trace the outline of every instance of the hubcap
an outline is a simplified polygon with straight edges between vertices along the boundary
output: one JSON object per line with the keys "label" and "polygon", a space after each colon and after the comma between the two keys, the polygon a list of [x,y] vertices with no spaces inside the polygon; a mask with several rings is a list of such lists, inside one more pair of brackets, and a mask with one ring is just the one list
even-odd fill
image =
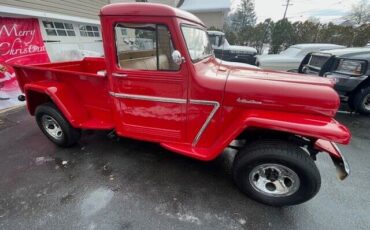
{"label": "hubcap", "polygon": [[250,173],[249,176],[249,181],[252,186],[255,190],[268,196],[277,197],[281,197],[288,196],[296,192],[300,185],[300,181],[298,175],[294,171],[287,167],[283,165],[277,164],[264,164],[256,166]]}
{"label": "hubcap", "polygon": [[368,111],[370,111],[370,94],[368,94],[364,99],[363,104],[364,102],[364,108]]}
{"label": "hubcap", "polygon": [[41,119],[44,130],[51,136],[57,140],[61,140],[63,137],[63,132],[60,126],[56,120],[50,116],[48,115],[43,115]]}

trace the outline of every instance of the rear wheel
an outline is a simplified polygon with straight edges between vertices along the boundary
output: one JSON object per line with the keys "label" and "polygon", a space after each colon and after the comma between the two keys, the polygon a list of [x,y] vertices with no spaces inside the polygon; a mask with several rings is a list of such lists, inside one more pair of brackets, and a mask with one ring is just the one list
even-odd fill
{"label": "rear wheel", "polygon": [[352,100],[351,101],[352,106],[355,111],[360,113],[362,114],[369,115],[370,113],[370,87],[365,88],[361,89],[354,95],[354,96]]}
{"label": "rear wheel", "polygon": [[42,131],[51,141],[60,146],[64,147],[68,147],[76,143],[80,139],[81,133],[80,129],[73,128],[62,114],[53,103],[47,103],[37,107],[35,114],[36,118],[36,122]]}
{"label": "rear wheel", "polygon": [[305,202],[315,196],[319,190],[321,185],[321,179],[320,174],[314,162],[306,152],[298,146],[292,143],[278,140],[266,140],[252,143],[245,147],[235,158],[233,168],[233,172],[234,180],[240,190],[255,200],[268,205],[275,206],[282,206],[293,205]]}

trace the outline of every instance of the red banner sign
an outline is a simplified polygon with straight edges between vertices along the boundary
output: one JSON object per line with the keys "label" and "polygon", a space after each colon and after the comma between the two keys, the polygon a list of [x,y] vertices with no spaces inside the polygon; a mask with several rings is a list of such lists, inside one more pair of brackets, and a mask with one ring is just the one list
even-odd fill
{"label": "red banner sign", "polygon": [[32,64],[49,62],[50,61],[46,51],[40,30],[38,19],[28,19],[12,18],[0,17],[0,110],[10,103],[3,103],[8,100],[14,100],[13,95],[14,93],[19,91],[13,70],[9,64]]}

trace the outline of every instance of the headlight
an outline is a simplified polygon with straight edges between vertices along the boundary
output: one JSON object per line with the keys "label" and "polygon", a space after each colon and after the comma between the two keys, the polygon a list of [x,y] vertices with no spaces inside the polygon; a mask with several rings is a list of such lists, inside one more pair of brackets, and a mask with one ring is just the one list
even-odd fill
{"label": "headlight", "polygon": [[335,72],[343,74],[350,75],[358,76],[362,75],[364,71],[363,70],[365,66],[366,62],[361,60],[354,60],[344,59],[340,59],[339,61],[336,69]]}

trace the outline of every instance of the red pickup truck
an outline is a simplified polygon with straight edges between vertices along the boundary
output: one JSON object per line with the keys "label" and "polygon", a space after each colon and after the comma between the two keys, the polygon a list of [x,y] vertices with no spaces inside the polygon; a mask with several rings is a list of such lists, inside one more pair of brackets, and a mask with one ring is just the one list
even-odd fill
{"label": "red pickup truck", "polygon": [[236,67],[215,58],[207,35],[206,26],[192,14],[165,5],[136,3],[121,3],[104,6],[100,11],[105,58],[86,58],[81,61],[75,61],[24,66],[14,66],[19,84],[24,94],[19,99],[26,99],[29,112],[36,117],[37,124],[49,139],[60,146],[70,146],[79,140],[82,129],[114,130],[117,135],[158,143],[165,148],[183,155],[205,161],[213,160],[226,148],[234,143],[240,143],[232,146],[239,149],[233,164],[233,175],[236,185],[245,193],[257,201],[274,206],[293,205],[307,201],[317,193],[321,184],[320,174],[314,162],[317,153],[326,152],[332,158],[340,179],[344,179],[349,173],[348,165],[335,143],[349,144],[350,134],[347,128],[333,119],[340,103],[339,98],[333,87],[334,83],[324,78],[308,77],[297,77],[292,73],[275,72],[240,66]]}

